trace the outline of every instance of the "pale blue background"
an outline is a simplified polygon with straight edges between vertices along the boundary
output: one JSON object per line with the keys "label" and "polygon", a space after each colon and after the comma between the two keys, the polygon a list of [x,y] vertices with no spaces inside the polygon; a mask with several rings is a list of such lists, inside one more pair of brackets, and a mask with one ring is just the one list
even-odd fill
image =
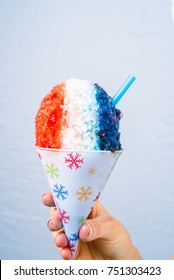
{"label": "pale blue background", "polygon": [[88,0],[84,1],[38,0],[23,1],[19,0],[0,0],[0,135],[1,139],[0,152],[0,188],[1,192],[0,207],[0,259],[59,259],[46,224],[50,211],[40,203],[40,195],[49,189],[48,185],[33,146],[34,140],[34,118],[40,102],[43,97],[53,85],[64,79],[72,77],[89,79],[97,82],[112,96],[131,72],[138,78],[125,97],[120,101],[119,106],[123,114],[123,118],[121,122],[121,138],[124,151],[115,169],[108,182],[101,199],[103,203],[114,216],[121,220],[128,230],[135,244],[145,259],[168,259],[174,251],[174,72],[174,27],[170,0],[119,0]]}

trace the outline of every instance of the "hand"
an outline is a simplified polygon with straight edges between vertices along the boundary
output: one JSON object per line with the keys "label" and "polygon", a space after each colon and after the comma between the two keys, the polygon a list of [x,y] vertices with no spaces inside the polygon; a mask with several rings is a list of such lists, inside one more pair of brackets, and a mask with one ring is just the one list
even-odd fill
{"label": "hand", "polygon": [[[77,251],[75,257],[76,260],[85,260],[83,259],[92,260],[135,260],[142,259],[137,249],[135,248],[127,231],[121,223],[109,214],[99,201],[97,201],[92,209],[92,210],[84,224],[81,227],[79,231],[79,241]],[[65,234],[54,203],[52,193],[48,192],[42,195],[41,199],[44,204],[51,207],[50,213],[51,217],[47,224],[49,228],[54,239],[55,244],[58,251],[62,258],[67,260],[71,258],[71,254],[70,250],[68,246],[68,240]]]}

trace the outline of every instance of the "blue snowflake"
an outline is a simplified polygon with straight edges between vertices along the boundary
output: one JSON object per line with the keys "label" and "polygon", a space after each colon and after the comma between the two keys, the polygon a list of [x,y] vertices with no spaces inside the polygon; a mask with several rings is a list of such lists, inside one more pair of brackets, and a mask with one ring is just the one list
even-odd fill
{"label": "blue snowflake", "polygon": [[69,238],[69,242],[73,242],[78,240],[79,238],[77,234],[78,233],[74,233],[72,234],[71,234]]}
{"label": "blue snowflake", "polygon": [[63,200],[67,199],[68,194],[68,190],[66,190],[64,186],[60,184],[60,186],[57,184],[55,184],[53,190],[53,191],[55,194],[55,195],[58,199],[62,199]]}

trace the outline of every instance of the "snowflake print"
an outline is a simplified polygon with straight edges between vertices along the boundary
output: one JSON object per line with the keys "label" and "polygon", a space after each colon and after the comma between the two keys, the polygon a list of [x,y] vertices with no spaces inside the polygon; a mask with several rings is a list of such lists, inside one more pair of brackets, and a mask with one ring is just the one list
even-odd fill
{"label": "snowflake print", "polygon": [[70,217],[67,212],[63,209],[58,208],[60,209],[58,209],[59,213],[59,217],[63,224],[68,224],[68,221],[70,221]]}
{"label": "snowflake print", "polygon": [[97,171],[96,170],[93,166],[91,169],[90,167],[88,171],[89,175],[95,175],[93,174]]}
{"label": "snowflake print", "polygon": [[74,166],[76,170],[79,169],[84,162],[84,159],[80,157],[82,157],[81,154],[80,154],[76,152],[74,156],[73,152],[70,153],[68,153],[66,158],[65,156],[65,163],[68,163],[67,167],[70,167],[68,168],[73,169]]}
{"label": "snowflake print", "polygon": [[64,186],[60,184],[61,185],[55,184],[53,188],[53,193],[54,191],[55,195],[58,199],[62,199],[63,200],[67,199],[68,194],[68,190],[66,190]]}
{"label": "snowflake print", "polygon": [[42,160],[42,155],[38,152],[39,159]]}
{"label": "snowflake print", "polygon": [[68,239],[70,243],[71,242],[74,242],[78,240],[79,238],[77,233],[74,233],[70,235]]}
{"label": "snowflake print", "polygon": [[58,155],[58,151],[56,150],[52,150],[54,151],[51,151],[53,156],[57,156]]}
{"label": "snowflake print", "polygon": [[99,191],[98,196],[97,194],[94,200],[93,199],[94,202],[98,200],[100,196],[101,193]]}
{"label": "snowflake print", "polygon": [[80,191],[76,191],[76,195],[78,200],[82,201],[83,200],[85,201],[89,199],[89,196],[93,195],[92,194],[92,189],[89,185],[86,189],[85,186],[81,186],[83,187],[80,187]]}
{"label": "snowflake print", "polygon": [[81,217],[80,217],[78,221],[79,221],[80,224],[83,224],[85,222],[86,218],[83,216]]}
{"label": "snowflake print", "polygon": [[113,152],[115,153],[112,153],[114,159],[115,157],[117,161],[118,160],[121,154],[121,153]]}
{"label": "snowflake print", "polygon": [[59,171],[57,167],[54,167],[56,166],[52,163],[48,164],[47,162],[46,167],[46,171],[50,176],[53,180],[56,176],[57,179],[59,176]]}
{"label": "snowflake print", "polygon": [[75,253],[76,247],[75,243],[69,243],[69,247],[71,251],[72,254]]}

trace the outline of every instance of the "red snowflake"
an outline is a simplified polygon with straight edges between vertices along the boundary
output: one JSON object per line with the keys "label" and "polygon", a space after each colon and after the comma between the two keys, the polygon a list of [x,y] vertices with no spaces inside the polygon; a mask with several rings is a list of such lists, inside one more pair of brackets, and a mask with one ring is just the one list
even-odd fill
{"label": "red snowflake", "polygon": [[76,247],[77,246],[73,243],[69,243],[69,247],[71,251],[72,254],[75,253]]}
{"label": "red snowflake", "polygon": [[70,216],[66,214],[68,214],[64,209],[60,209],[59,207],[59,217],[61,220],[63,224],[67,224],[68,222],[69,220],[70,222]]}
{"label": "red snowflake", "polygon": [[39,159],[42,160],[42,155],[38,152]]}
{"label": "red snowflake", "polygon": [[81,154],[80,154],[76,152],[74,156],[73,152],[70,153],[68,153],[66,158],[65,156],[65,163],[68,163],[67,167],[70,167],[68,168],[73,169],[74,166],[76,170],[79,169],[84,162],[84,159],[80,157],[82,157]]}
{"label": "red snowflake", "polygon": [[99,191],[98,196],[97,194],[94,200],[93,199],[94,202],[98,200],[100,196],[101,193]]}

